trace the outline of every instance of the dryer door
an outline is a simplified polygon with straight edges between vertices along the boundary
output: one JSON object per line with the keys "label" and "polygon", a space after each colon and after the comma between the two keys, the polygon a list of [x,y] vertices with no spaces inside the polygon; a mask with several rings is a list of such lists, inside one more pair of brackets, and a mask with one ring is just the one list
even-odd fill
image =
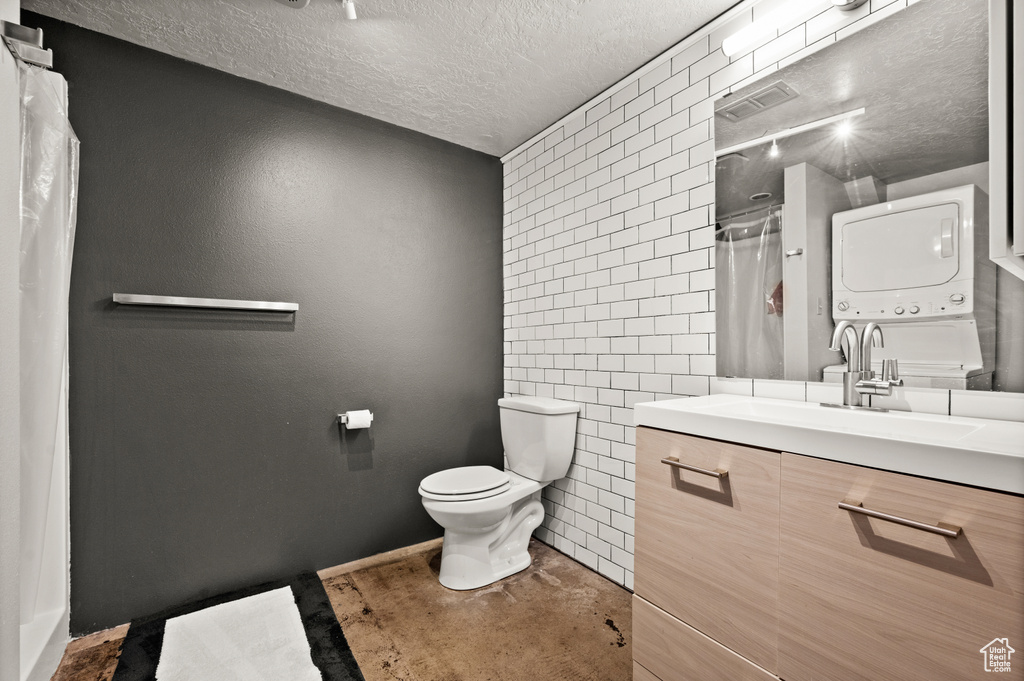
{"label": "dryer door", "polygon": [[852,221],[841,226],[842,233],[841,274],[843,283],[849,290],[862,292],[904,289],[938,285],[952,280],[960,270],[961,232],[960,205],[954,202],[893,212],[878,216]]}

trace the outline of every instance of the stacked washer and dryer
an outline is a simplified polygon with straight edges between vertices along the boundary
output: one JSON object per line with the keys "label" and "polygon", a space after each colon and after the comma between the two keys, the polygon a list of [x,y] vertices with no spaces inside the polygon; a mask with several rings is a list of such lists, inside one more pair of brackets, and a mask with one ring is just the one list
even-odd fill
{"label": "stacked washer and dryer", "polygon": [[[832,313],[834,321],[848,320],[861,329],[869,322],[876,322],[883,328],[885,348],[874,353],[873,369],[879,374],[882,358],[897,358],[904,385],[948,389],[991,389],[995,355],[995,314],[996,270],[988,255],[988,196],[975,185],[967,185],[836,213],[832,219]],[[841,381],[846,364],[824,368],[825,382]]]}

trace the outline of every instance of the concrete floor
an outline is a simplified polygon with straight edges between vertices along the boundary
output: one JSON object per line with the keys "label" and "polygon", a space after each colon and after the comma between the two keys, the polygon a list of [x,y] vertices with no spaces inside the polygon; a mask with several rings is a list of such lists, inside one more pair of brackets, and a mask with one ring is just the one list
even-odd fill
{"label": "concrete floor", "polygon": [[[532,681],[540,678],[561,681],[625,681],[631,678],[631,593],[555,550],[535,540],[531,542],[532,567],[488,587],[462,592],[447,590],[437,581],[441,544],[438,540],[319,572],[352,651],[367,681]],[[69,647],[53,681],[109,681],[113,674],[127,625],[76,640]]]}

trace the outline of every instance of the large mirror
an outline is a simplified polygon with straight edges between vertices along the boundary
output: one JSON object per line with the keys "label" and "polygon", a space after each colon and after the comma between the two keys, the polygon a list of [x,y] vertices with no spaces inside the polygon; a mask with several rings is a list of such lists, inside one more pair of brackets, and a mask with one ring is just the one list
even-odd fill
{"label": "large mirror", "polygon": [[871,320],[881,324],[887,346],[874,359],[897,358],[906,386],[1024,392],[1024,282],[990,263],[985,236],[988,201],[988,13],[986,0],[923,0],[716,101],[716,343],[718,375],[830,382],[841,380],[846,355],[827,349],[837,321],[844,318],[861,327]]}

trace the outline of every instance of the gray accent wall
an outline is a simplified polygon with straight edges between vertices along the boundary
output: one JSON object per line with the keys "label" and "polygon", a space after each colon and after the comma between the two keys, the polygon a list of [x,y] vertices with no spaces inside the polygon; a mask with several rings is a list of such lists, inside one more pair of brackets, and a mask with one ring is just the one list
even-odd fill
{"label": "gray accent wall", "polygon": [[[502,168],[496,158],[27,12],[23,24],[43,27],[58,69],[70,83],[71,119],[82,145],[79,217],[72,278],[70,331],[71,425],[71,624],[74,635],[98,630],[190,600],[428,540],[443,533],[422,508],[416,487],[423,476],[445,467],[503,463],[496,401],[502,394]],[[296,315],[117,306],[113,292],[296,302]],[[345,432],[334,422],[337,412],[369,408],[376,416],[371,430]]]}

